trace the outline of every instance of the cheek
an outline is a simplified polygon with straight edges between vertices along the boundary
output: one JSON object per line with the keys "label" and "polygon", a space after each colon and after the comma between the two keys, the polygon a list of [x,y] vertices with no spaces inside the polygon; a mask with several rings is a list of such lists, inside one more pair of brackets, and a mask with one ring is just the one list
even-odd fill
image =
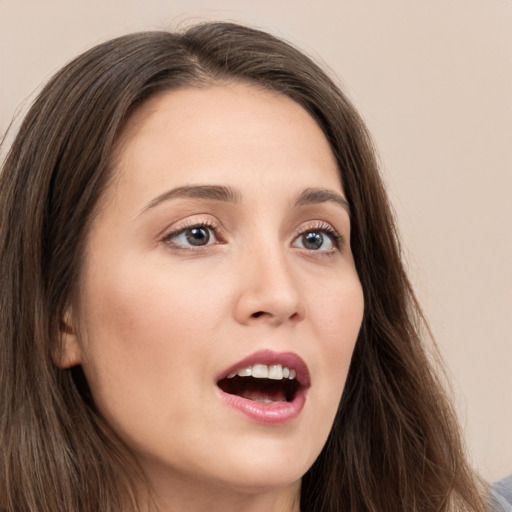
{"label": "cheek", "polygon": [[317,339],[326,340],[334,351],[344,352],[347,350],[352,351],[361,325],[364,311],[364,298],[362,288],[355,270],[337,281],[334,280],[322,287],[312,288],[306,292],[310,298],[308,312],[312,320],[312,324],[320,331]]}
{"label": "cheek", "polygon": [[[162,266],[140,261],[137,266],[118,259],[116,266],[98,273],[86,275],[83,310],[83,332],[84,370],[88,378],[95,400],[107,403],[133,400],[139,396],[156,396],[160,393],[169,394],[169,388],[179,389],[174,383],[185,382],[194,365],[194,372],[200,375],[204,351],[213,340],[213,332],[217,321],[221,290],[213,281],[196,278],[200,280],[201,286],[194,282],[194,277],[178,272],[167,272]],[[102,269],[97,263],[93,268]]]}
{"label": "cheek", "polygon": [[[330,286],[316,292],[315,299],[311,301],[309,313],[312,320],[312,324],[316,330],[315,337],[322,346],[318,352],[321,356],[322,373],[325,377],[324,383],[330,389],[326,397],[330,397],[336,407],[344,387],[346,378],[364,314],[364,300],[362,288],[355,271],[338,283],[332,282]],[[313,289],[309,293],[314,294]]]}
{"label": "cheek", "polygon": [[306,291],[309,297],[308,306],[308,314],[312,330],[311,337],[315,342],[308,345],[308,360],[315,362],[310,367],[313,379],[310,391],[310,412],[305,430],[310,433],[315,432],[316,436],[311,436],[311,442],[316,443],[310,451],[319,454],[331,430],[343,392],[353,352],[363,318],[364,304],[363,292],[355,270],[350,270],[342,274],[335,273],[331,279],[322,282],[322,286],[312,286]]}
{"label": "cheek", "polygon": [[[183,335],[182,328],[194,339],[194,332],[198,332],[211,325],[212,317],[218,303],[217,297],[222,294],[222,288],[218,287],[214,281],[203,278],[200,273],[184,273],[177,269],[155,264],[148,257],[149,261],[141,260],[136,264],[120,261],[114,269],[107,270],[100,275],[90,276],[87,281],[85,312],[88,331],[100,332],[102,337],[107,335],[112,342],[118,341],[122,343],[124,350],[141,350],[146,345],[153,345],[162,342],[167,346],[171,340],[179,339]],[[173,344],[177,350],[180,344]],[[142,344],[140,337],[145,340]]]}

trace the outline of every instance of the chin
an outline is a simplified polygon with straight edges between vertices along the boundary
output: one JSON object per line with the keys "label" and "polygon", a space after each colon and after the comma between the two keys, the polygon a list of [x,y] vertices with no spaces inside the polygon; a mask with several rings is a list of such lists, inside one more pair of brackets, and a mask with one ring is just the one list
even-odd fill
{"label": "chin", "polygon": [[273,442],[265,447],[260,443],[260,447],[256,450],[237,450],[230,461],[224,459],[222,472],[227,484],[240,491],[249,492],[260,492],[290,486],[298,483],[316,460],[317,453],[308,456],[298,443],[293,450],[280,450]]}

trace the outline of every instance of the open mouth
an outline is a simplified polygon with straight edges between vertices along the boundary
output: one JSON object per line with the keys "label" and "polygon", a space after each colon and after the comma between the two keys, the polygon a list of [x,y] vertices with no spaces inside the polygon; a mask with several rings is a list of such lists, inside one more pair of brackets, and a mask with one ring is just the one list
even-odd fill
{"label": "open mouth", "polygon": [[231,373],[217,383],[220,389],[226,393],[250,400],[263,403],[286,402],[292,402],[301,386],[297,379],[295,370],[279,365],[271,365],[257,364],[255,365],[241,368]]}
{"label": "open mouth", "polygon": [[271,350],[260,350],[245,358],[224,371],[216,380],[217,387],[220,392],[220,397],[227,406],[242,413],[252,421],[266,425],[280,426],[289,424],[300,416],[306,402],[308,391],[311,385],[309,371],[304,361],[297,355],[290,352],[282,352],[278,353]]}

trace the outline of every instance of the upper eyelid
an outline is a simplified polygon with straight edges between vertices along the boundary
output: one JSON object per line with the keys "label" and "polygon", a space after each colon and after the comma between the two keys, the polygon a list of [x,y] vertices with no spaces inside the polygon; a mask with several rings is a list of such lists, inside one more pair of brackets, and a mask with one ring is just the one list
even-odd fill
{"label": "upper eyelid", "polygon": [[183,219],[182,221],[178,221],[174,223],[169,227],[165,229],[159,237],[162,241],[166,241],[180,234],[184,231],[191,228],[196,227],[203,226],[213,230],[217,239],[223,231],[223,229],[218,221],[214,221],[211,219],[200,218],[198,219],[194,218],[192,219]]}
{"label": "upper eyelid", "polygon": [[[219,220],[207,216],[210,214],[195,214],[190,218],[186,218],[176,222],[172,225],[165,229],[159,237],[164,242],[169,240],[173,237],[177,236],[187,229],[198,226],[203,226],[212,230],[218,240],[226,237],[226,231]],[[291,234],[291,242],[309,230],[314,230],[325,231],[329,235],[335,235],[341,248],[344,244],[346,240],[345,235],[330,222],[322,219],[311,219],[313,220],[303,221]]]}
{"label": "upper eyelid", "polygon": [[295,231],[295,237],[308,231],[317,229],[317,230],[330,232],[334,233],[341,238],[345,238],[344,237],[341,232],[335,227],[331,224],[333,223],[322,220],[315,220],[311,221],[307,221],[299,226]]}
{"label": "upper eyelid", "polygon": [[295,234],[292,239],[292,242],[302,235],[307,232],[316,230],[326,232],[331,239],[337,251],[342,251],[347,243],[346,236],[332,225],[332,223],[322,220],[316,220],[303,223],[295,232]]}

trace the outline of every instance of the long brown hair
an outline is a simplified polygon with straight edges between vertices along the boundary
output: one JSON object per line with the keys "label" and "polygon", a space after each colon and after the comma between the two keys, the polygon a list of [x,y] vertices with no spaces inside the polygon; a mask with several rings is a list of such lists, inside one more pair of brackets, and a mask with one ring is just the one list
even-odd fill
{"label": "long brown hair", "polygon": [[365,314],[338,413],[324,449],[303,479],[301,505],[303,511],[318,512],[405,512],[450,511],[459,506],[468,510],[483,510],[475,477],[466,461],[454,415],[421,340],[428,331],[405,273],[391,211],[378,171],[372,142],[360,117],[338,86],[311,60],[285,42],[263,32],[226,22],[197,25],[182,33],[151,32],[128,35],[96,46],[67,65],[47,84],[28,113],[7,156],[0,179],[0,372],[1,394],[0,448],[0,506],[11,512],[100,511],[138,510],[136,491],[138,468],[128,451],[96,412],[81,369],[60,370],[52,361],[59,349],[62,314],[78,288],[85,240],[97,203],[109,180],[112,153],[121,128],[133,111],[156,92],[181,87],[199,87],[221,81],[246,81],[278,92],[300,103],[320,125],[334,152],[351,212],[351,244],[365,299]]}

